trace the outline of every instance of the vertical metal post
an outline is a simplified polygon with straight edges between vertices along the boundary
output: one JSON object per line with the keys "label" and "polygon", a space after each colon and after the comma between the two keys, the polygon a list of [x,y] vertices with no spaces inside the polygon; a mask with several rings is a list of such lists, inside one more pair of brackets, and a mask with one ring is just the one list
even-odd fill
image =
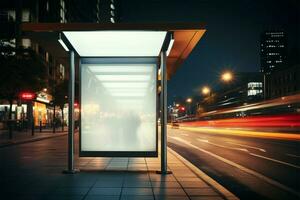
{"label": "vertical metal post", "polygon": [[167,52],[163,51],[161,53],[161,92],[160,97],[161,103],[160,101],[161,107],[161,154],[161,172],[162,174],[166,174],[168,173],[167,168],[167,79],[166,74],[167,76],[166,69],[166,53]]}
{"label": "vertical metal post", "polygon": [[62,172],[72,174],[77,172],[78,171],[74,169],[74,103],[75,83],[75,57],[74,52],[72,49],[70,52],[70,63],[69,78],[68,97],[68,169]]}
{"label": "vertical metal post", "polygon": [[266,91],[266,75],[264,72],[263,77],[263,90],[264,100],[266,100],[266,94],[267,96]]}
{"label": "vertical metal post", "polygon": [[29,118],[31,119],[29,119],[31,130],[31,135],[34,136],[35,129],[34,122],[34,108],[33,110],[34,106],[34,102],[32,101],[33,102],[29,103],[28,104],[27,110],[28,108],[30,109],[29,112]]}

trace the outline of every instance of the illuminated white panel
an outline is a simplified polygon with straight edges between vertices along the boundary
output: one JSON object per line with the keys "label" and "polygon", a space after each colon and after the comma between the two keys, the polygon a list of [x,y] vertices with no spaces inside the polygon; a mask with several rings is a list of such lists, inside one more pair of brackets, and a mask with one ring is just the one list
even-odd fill
{"label": "illuminated white panel", "polygon": [[156,64],[81,64],[81,134],[81,151],[112,152],[125,152],[129,151],[146,152],[151,152],[156,151],[156,92],[156,85],[157,75]]}
{"label": "illuminated white panel", "polygon": [[65,31],[64,34],[71,44],[81,57],[127,57],[150,56],[158,56],[161,50],[166,35],[166,31]]}
{"label": "illuminated white panel", "polygon": [[109,88],[145,88],[149,85],[148,84],[147,82],[138,83],[124,82],[123,82],[104,82],[102,83],[104,87]]}
{"label": "illuminated white panel", "polygon": [[139,92],[141,93],[145,91],[145,89],[143,88],[106,88],[107,91],[111,93],[126,92],[130,92],[128,93],[133,92]]}
{"label": "illuminated white panel", "polygon": [[106,66],[102,66],[100,67],[96,65],[92,66],[89,67],[90,70],[95,73],[103,73],[108,72],[110,73],[115,72],[120,73],[127,72],[125,73],[131,72],[140,73],[144,73],[151,72],[153,69],[151,67],[147,67],[142,65],[138,65],[134,64],[130,65],[125,65],[119,66],[107,64]]}
{"label": "illuminated white panel", "polygon": [[111,93],[111,96],[122,97],[141,97],[145,96],[145,93],[135,92],[124,92],[126,93],[122,92],[117,92],[119,93]]}
{"label": "illuminated white panel", "polygon": [[175,41],[172,37],[172,39],[170,41],[166,54],[168,57],[170,53],[172,48]]}
{"label": "illuminated white panel", "polygon": [[107,82],[116,81],[143,81],[145,82],[150,80],[150,76],[148,75],[96,75],[97,78],[101,81],[109,81]]}

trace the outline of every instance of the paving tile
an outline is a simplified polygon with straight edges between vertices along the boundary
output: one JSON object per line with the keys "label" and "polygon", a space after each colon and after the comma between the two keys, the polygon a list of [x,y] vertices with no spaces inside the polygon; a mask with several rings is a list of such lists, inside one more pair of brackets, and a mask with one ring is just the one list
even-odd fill
{"label": "paving tile", "polygon": [[57,183],[57,186],[60,187],[90,187],[94,185],[95,184],[95,180],[87,181],[78,181],[68,180],[64,180],[66,181],[61,181]]}
{"label": "paving tile", "polygon": [[36,200],[47,199],[43,196],[35,195],[18,195],[14,194],[16,195],[8,195],[10,196],[1,195],[1,199],[16,200]]}
{"label": "paving tile", "polygon": [[153,191],[155,195],[161,195],[176,196],[186,196],[186,194],[183,189],[179,188],[153,188]]}
{"label": "paving tile", "polygon": [[181,171],[176,171],[172,170],[173,173],[175,177],[192,177],[197,178],[197,177],[194,173],[190,172],[186,172],[185,170]]}
{"label": "paving tile", "polygon": [[176,177],[176,178],[179,182],[184,181],[203,181],[203,180],[197,177]]}
{"label": "paving tile", "polygon": [[154,200],[154,196],[148,195],[143,196],[139,195],[122,195],[121,198],[121,200]]}
{"label": "paving tile", "polygon": [[154,174],[149,174],[150,176],[150,180],[153,181],[176,181],[175,177],[171,174],[170,175],[166,175],[156,174],[152,173]]}
{"label": "paving tile", "polygon": [[[51,187],[28,187],[24,186],[24,188],[17,187],[17,189],[15,186],[11,185],[12,188],[9,190],[3,191],[4,194],[13,193],[11,194],[34,195],[40,195],[47,194],[53,191],[55,189]],[[2,193],[2,189],[1,187],[1,191]]]}
{"label": "paving tile", "polygon": [[130,171],[136,171],[143,172],[147,172],[148,168],[147,167],[141,168],[143,167],[128,167],[127,170]]}
{"label": "paving tile", "polygon": [[[94,175],[97,177],[96,181],[104,181],[102,180],[109,181],[122,181],[124,179],[124,175],[120,174],[119,175],[117,174],[108,175],[110,174],[103,174],[105,175],[95,173]],[[110,171],[113,172],[115,171]]]}
{"label": "paving tile", "polygon": [[201,181],[181,181],[180,184],[181,184],[183,188],[207,188],[209,187],[205,182]]}
{"label": "paving tile", "polygon": [[49,200],[82,200],[84,197],[84,195],[50,195],[46,196],[40,199]]}
{"label": "paving tile", "polygon": [[152,187],[157,188],[157,187],[164,188],[181,188],[181,186],[178,182],[172,181],[164,181],[166,182],[158,181],[152,181],[154,182],[150,182],[152,183]]}
{"label": "paving tile", "polygon": [[145,163],[146,159],[145,161],[145,158],[129,158],[129,162],[134,162]]}
{"label": "paving tile", "polygon": [[155,195],[155,200],[188,200],[190,199],[186,196],[175,196],[161,195]]}
{"label": "paving tile", "polygon": [[127,166],[125,167],[123,167],[119,166],[121,167],[113,166],[108,166],[104,169],[107,170],[121,171],[127,170]]}
{"label": "paving tile", "polygon": [[199,188],[195,189],[188,188],[184,190],[186,191],[185,192],[189,195],[187,196],[218,196],[218,192],[217,194],[213,189],[209,188]]}
{"label": "paving tile", "polygon": [[116,196],[121,194],[121,188],[93,188],[89,191],[88,195],[109,195]]}
{"label": "paving tile", "polygon": [[88,192],[89,188],[87,187],[75,187],[69,188],[71,187],[68,187],[64,188],[57,188],[52,192],[51,193],[51,194],[59,196],[62,195],[84,195]]}
{"label": "paving tile", "polygon": [[120,196],[119,195],[115,196],[109,195],[87,195],[85,199],[83,200],[119,200]]}
{"label": "paving tile", "polygon": [[[132,200],[136,199],[141,200],[163,199],[184,200],[189,198],[194,199],[218,200],[223,199],[218,194],[192,172],[179,160],[170,153],[168,157],[168,167],[174,174],[166,175],[155,174],[156,170],[160,170],[160,158],[87,158],[75,156],[75,166],[82,168],[80,173],[72,175],[67,175],[60,173],[67,165],[66,158],[67,154],[65,148],[67,137],[64,138],[54,139],[27,144],[17,146],[13,148],[8,148],[9,153],[1,154],[7,162],[2,166],[1,164],[0,177],[1,199],[43,199],[41,200],[53,199],[57,200],[64,199],[98,199],[102,200],[109,199],[128,199]],[[8,198],[2,197],[9,194]],[[22,150],[22,154],[18,153]]]}
{"label": "paving tile", "polygon": [[134,188],[138,187],[149,188],[151,187],[151,182],[149,181],[124,181],[123,187],[129,187],[127,188],[132,187],[136,187]]}
{"label": "paving tile", "polygon": [[111,188],[116,187],[122,187],[123,183],[123,180],[121,179],[109,179],[107,180],[100,180],[95,183],[93,187],[94,187],[110,188],[111,186]]}
{"label": "paving tile", "polygon": [[148,173],[129,173],[127,174],[126,174],[124,178],[124,182],[129,181],[150,181],[150,177],[149,177]]}
{"label": "paving tile", "polygon": [[222,197],[218,196],[196,196],[198,197],[194,196],[196,197],[190,197],[191,200],[224,200]]}
{"label": "paving tile", "polygon": [[150,188],[123,188],[122,191],[122,195],[135,195],[133,196],[138,195],[153,195],[152,189]]}
{"label": "paving tile", "polygon": [[144,167],[148,165],[145,163],[134,163],[130,162],[129,161],[128,166],[133,167],[133,166],[140,167]]}

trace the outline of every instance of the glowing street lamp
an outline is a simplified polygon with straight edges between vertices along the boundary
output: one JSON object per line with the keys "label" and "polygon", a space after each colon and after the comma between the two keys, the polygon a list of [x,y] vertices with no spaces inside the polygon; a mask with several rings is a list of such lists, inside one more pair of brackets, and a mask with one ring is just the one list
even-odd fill
{"label": "glowing street lamp", "polygon": [[192,98],[187,98],[186,101],[188,104],[188,114],[191,114],[191,108]]}
{"label": "glowing street lamp", "polygon": [[211,91],[209,87],[205,86],[202,88],[202,93],[203,95],[207,95],[210,94]]}
{"label": "glowing street lamp", "polygon": [[228,71],[226,72],[224,72],[221,76],[221,80],[225,82],[229,82],[233,79],[233,75],[232,72]]}
{"label": "glowing street lamp", "polygon": [[187,98],[186,101],[187,103],[191,103],[192,101],[192,99],[191,98]]}

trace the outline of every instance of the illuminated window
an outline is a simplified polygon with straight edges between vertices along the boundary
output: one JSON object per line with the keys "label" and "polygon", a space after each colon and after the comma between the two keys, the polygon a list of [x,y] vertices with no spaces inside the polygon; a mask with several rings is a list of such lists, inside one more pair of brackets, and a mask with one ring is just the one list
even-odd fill
{"label": "illuminated window", "polygon": [[23,10],[22,13],[22,22],[29,22],[30,20],[30,14],[29,10]]}
{"label": "illuminated window", "polygon": [[65,78],[65,69],[63,65],[61,64],[60,63],[59,68],[60,78],[63,79]]}
{"label": "illuminated window", "polygon": [[247,96],[248,94],[248,96],[252,96],[261,95],[262,94],[262,90],[248,90]]}
{"label": "illuminated window", "polygon": [[262,85],[262,82],[249,82],[248,84],[248,88],[260,87],[261,89]]}

